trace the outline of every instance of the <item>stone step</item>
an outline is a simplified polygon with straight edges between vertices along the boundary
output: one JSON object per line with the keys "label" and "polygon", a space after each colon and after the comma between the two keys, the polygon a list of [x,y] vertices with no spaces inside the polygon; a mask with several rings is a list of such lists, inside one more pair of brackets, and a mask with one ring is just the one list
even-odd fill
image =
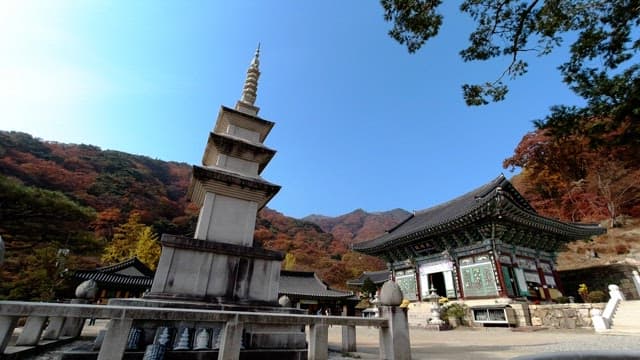
{"label": "stone step", "polygon": [[640,334],[640,301],[634,301],[625,301],[621,302],[613,315],[611,330],[614,333],[623,333],[627,334],[631,333]]}

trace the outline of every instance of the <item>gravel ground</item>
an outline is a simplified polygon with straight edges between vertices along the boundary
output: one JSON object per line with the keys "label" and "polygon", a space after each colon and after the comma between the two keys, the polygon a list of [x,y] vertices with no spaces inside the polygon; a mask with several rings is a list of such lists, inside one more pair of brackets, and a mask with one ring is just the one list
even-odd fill
{"label": "gravel ground", "polygon": [[[597,334],[588,329],[565,330],[515,331],[503,328],[459,328],[455,330],[436,332],[418,328],[410,328],[412,359],[447,360],[470,360],[511,359],[518,356],[548,353],[586,351],[636,351],[640,360],[640,334],[623,335]],[[357,336],[358,352],[342,356],[339,351],[341,338],[341,327],[333,326],[329,330],[330,359],[351,359],[355,358],[370,359],[378,359],[378,330],[373,328],[357,328]],[[31,360],[58,360],[61,352],[92,343],[91,341],[79,340],[47,353],[28,358]],[[89,334],[100,327],[87,327]]]}
{"label": "gravel ground", "polygon": [[[609,350],[614,351],[635,351],[640,360],[640,334],[624,335],[597,334],[590,330],[583,329],[573,330],[562,330],[514,331],[504,328],[459,328],[455,330],[437,332],[416,328],[410,329],[412,355],[412,359],[446,360],[471,359],[475,360],[494,359],[510,359],[518,356],[562,352],[593,351]],[[363,358],[377,358],[378,350],[378,333],[376,329],[368,328],[358,328],[356,337],[359,351],[353,355]],[[338,349],[340,344],[340,329],[333,326],[330,330],[329,344],[331,348]]]}

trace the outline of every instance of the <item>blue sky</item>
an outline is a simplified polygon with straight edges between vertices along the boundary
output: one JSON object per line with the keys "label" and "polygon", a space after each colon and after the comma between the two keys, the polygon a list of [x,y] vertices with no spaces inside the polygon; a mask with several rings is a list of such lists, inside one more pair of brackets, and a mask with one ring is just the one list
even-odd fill
{"label": "blue sky", "polygon": [[463,63],[459,56],[473,23],[457,11],[458,2],[444,2],[444,23],[440,36],[412,55],[386,35],[390,25],[384,22],[379,2],[333,1],[12,1],[0,2],[0,129],[26,132],[46,140],[86,144],[173,161],[200,164],[208,133],[213,127],[220,104],[232,107],[239,98],[247,69],[258,41],[262,44],[261,75],[256,104],[261,108],[260,116],[277,123],[265,144],[279,151],[262,176],[283,188],[268,206],[290,216],[301,217],[311,214],[339,215],[360,207],[370,212],[400,208],[416,210],[439,204],[493,179],[504,170],[501,165],[527,131],[532,131],[532,120],[544,117],[552,104],[576,104],[579,100],[562,84],[557,68],[563,57],[562,51],[548,58],[532,58],[529,75],[512,82],[507,101],[482,107],[466,107],[460,92],[464,82],[482,82],[497,79],[505,62]]}

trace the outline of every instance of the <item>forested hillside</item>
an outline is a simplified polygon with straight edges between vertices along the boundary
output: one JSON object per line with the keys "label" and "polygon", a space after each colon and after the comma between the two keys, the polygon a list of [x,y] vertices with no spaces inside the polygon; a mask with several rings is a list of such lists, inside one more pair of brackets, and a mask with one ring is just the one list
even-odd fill
{"label": "forested hillside", "polygon": [[322,230],[331,234],[342,243],[347,244],[351,244],[371,239],[383,233],[408,217],[410,213],[402,209],[396,209],[384,212],[368,213],[362,209],[358,209],[346,214],[336,217],[332,217],[321,215],[311,215],[302,219],[319,225]]}
{"label": "forested hillside", "polygon": [[[27,299],[49,299],[55,296],[54,290],[64,285],[63,277],[67,268],[92,268],[121,260],[133,254],[139,257],[153,259],[149,252],[139,253],[137,242],[152,244],[162,232],[191,236],[195,228],[198,210],[185,203],[191,168],[188,164],[163,161],[87,145],[65,144],[43,141],[25,133],[0,131],[0,232],[7,246],[7,260],[0,272],[0,298]],[[377,259],[349,252],[347,244],[313,223],[287,217],[266,207],[259,215],[256,227],[256,241],[266,247],[288,253],[286,266],[290,269],[313,270],[334,287],[344,288],[346,279],[358,276],[361,271],[378,269],[384,265]],[[364,231],[374,238],[385,230],[378,226]]]}

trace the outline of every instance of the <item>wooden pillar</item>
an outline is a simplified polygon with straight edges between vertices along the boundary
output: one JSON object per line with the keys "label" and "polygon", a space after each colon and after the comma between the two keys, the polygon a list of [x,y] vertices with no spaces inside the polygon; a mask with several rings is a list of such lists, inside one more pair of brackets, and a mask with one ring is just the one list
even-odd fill
{"label": "wooden pillar", "polygon": [[417,295],[418,301],[423,301],[422,296],[420,276],[419,266],[417,265],[418,264],[414,265],[415,270],[416,286]]}
{"label": "wooden pillar", "polygon": [[500,286],[499,296],[502,297],[508,297],[508,293],[506,289],[506,286],[499,257],[497,253],[494,253],[492,256],[494,261],[493,261],[496,271],[498,277],[498,281]]}
{"label": "wooden pillar", "polygon": [[545,297],[545,301],[551,301],[551,297],[547,285],[543,270],[541,269],[539,261],[536,258],[536,269],[538,273],[540,279],[540,283]]}

